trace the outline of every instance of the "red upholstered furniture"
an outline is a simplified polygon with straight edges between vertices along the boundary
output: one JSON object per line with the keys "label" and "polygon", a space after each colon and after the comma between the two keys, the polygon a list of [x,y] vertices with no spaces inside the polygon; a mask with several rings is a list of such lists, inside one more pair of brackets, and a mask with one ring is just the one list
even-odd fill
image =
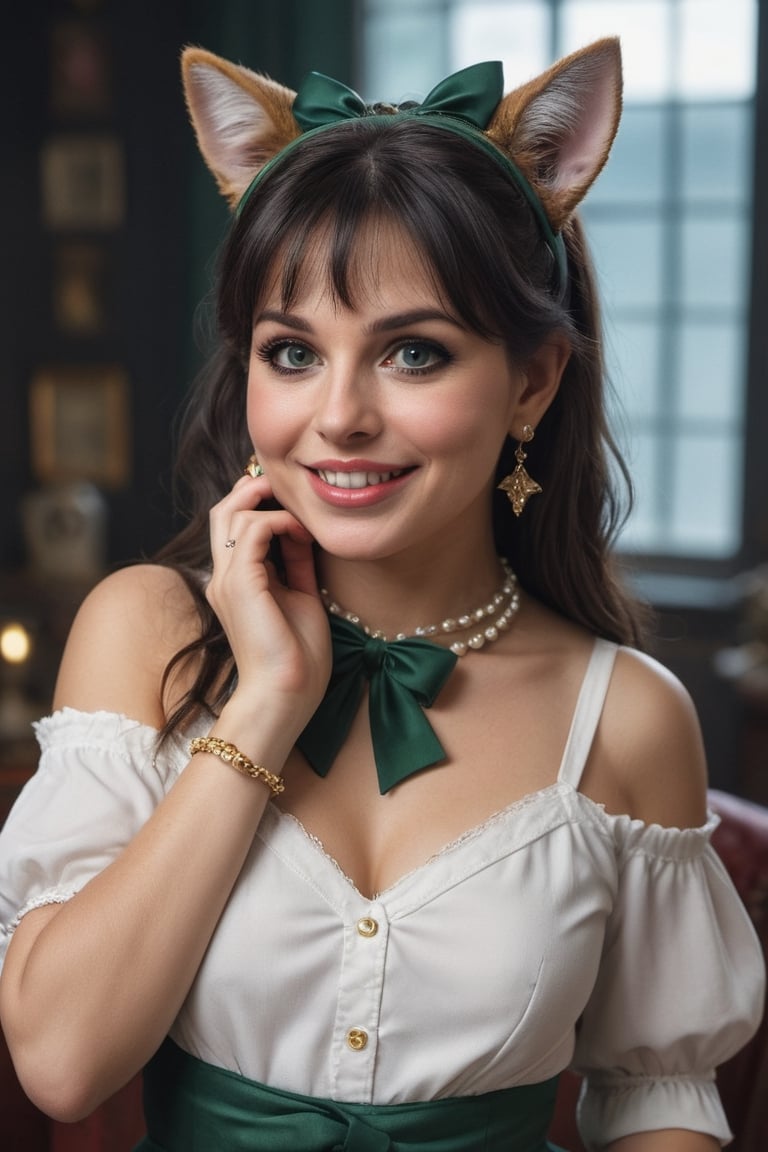
{"label": "red upholstered furniture", "polygon": [[[721,816],[721,823],[714,835],[713,842],[749,911],[768,956],[768,809],[722,792],[711,790],[709,796],[710,807]],[[768,1152],[768,1013],[756,1035],[746,1047],[718,1070],[718,1084],[735,1139],[728,1152]],[[550,1133],[551,1139],[569,1152],[584,1152],[576,1130],[574,1114],[579,1085],[576,1077],[569,1074],[561,1078],[555,1122]]]}
{"label": "red upholstered furniture", "polygon": [[[70,1126],[50,1121],[29,1104],[16,1081],[7,1051],[0,1037],[0,1145],[11,1152],[130,1152],[142,1133],[139,1077],[93,1114],[92,1118]],[[768,810],[724,793],[710,792],[710,805],[723,819],[713,839],[752,917],[768,953]],[[747,1047],[719,1070],[718,1079],[735,1140],[730,1152],[768,1152],[768,1020],[764,1020],[758,1033]],[[570,1152],[584,1152],[576,1131],[574,1116],[578,1085],[576,1078],[567,1074],[562,1079],[551,1139]]]}

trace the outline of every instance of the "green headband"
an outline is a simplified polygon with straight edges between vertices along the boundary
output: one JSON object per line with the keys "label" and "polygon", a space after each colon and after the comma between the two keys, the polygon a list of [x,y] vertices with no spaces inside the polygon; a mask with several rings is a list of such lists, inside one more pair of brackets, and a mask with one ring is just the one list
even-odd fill
{"label": "green headband", "polygon": [[489,61],[468,67],[443,80],[429,93],[421,105],[390,112],[378,112],[369,106],[349,87],[320,73],[312,72],[304,79],[294,100],[292,113],[303,131],[263,166],[248,186],[236,210],[239,215],[253,191],[283,158],[305,140],[343,122],[374,116],[382,121],[410,117],[461,136],[490,155],[513,179],[534,214],[543,239],[555,259],[561,294],[567,282],[567,257],[562,235],[554,231],[535,190],[515,163],[485,135],[484,130],[503,96],[503,72],[501,62]]}

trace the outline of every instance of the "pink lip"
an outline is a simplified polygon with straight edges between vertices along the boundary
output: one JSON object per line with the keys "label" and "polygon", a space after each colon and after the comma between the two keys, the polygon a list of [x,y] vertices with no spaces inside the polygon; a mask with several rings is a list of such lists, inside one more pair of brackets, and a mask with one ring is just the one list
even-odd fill
{"label": "pink lip", "polygon": [[[341,488],[327,484],[314,470],[308,468],[307,473],[310,485],[315,494],[325,503],[338,508],[365,508],[379,503],[386,499],[404,486],[413,474],[412,469],[388,481],[358,489]],[[351,472],[356,471],[379,472],[396,471],[395,467],[389,467],[365,461],[336,461],[324,462],[312,466],[322,470]]]}

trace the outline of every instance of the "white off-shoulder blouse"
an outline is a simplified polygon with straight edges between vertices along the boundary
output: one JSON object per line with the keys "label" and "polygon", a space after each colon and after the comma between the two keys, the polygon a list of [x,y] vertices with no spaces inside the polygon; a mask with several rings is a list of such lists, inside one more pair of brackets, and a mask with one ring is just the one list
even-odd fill
{"label": "white off-shoulder blouse", "polygon": [[[675,1126],[708,1132],[726,1143],[730,1135],[714,1082],[714,1068],[745,1044],[760,1020],[764,983],[763,955],[749,919],[710,841],[716,817],[700,828],[677,830],[609,814],[577,790],[610,679],[616,646],[597,640],[579,698],[557,782],[499,812],[373,899],[365,898],[296,820],[269,803],[237,883],[171,1036],[192,1055],[281,1089],[349,1102],[391,1104],[476,1094],[547,1079],[571,1064],[586,1076],[578,1119],[586,1145],[594,1150],[635,1131]],[[68,900],[117,856],[168,791],[187,762],[186,741],[211,725],[204,721],[157,753],[156,732],[121,715],[63,710],[36,725],[42,752],[39,770],[22,792],[0,838],[0,964],[14,927],[30,908]]]}

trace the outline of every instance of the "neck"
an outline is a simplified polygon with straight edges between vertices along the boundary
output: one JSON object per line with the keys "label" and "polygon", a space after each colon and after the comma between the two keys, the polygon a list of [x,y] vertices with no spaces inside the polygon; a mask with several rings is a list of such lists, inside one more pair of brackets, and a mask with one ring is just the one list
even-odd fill
{"label": "neck", "polygon": [[490,549],[480,557],[470,552],[456,555],[414,559],[390,558],[374,561],[344,561],[322,554],[319,559],[320,584],[328,591],[328,596],[346,612],[355,613],[373,631],[379,631],[390,637],[400,633],[411,635],[420,627],[437,624],[485,604],[498,589],[503,577],[503,569],[494,551]]}

